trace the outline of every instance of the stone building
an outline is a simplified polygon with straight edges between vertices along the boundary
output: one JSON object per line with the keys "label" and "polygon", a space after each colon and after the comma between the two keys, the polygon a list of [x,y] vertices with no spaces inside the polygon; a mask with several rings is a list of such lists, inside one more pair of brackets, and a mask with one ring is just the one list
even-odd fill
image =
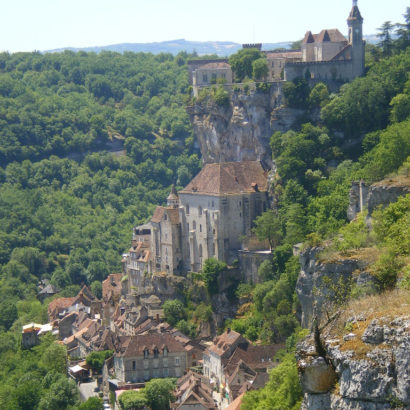
{"label": "stone building", "polygon": [[128,294],[132,293],[134,288],[141,287],[146,276],[153,272],[164,272],[168,274],[182,274],[188,271],[200,271],[206,259],[213,257],[228,263],[238,258],[238,251],[242,246],[242,237],[250,234],[254,219],[268,208],[267,186],[267,173],[259,161],[244,161],[207,164],[193,180],[182,190],[177,193],[173,186],[167,201],[167,206],[158,206],[149,224],[134,228],[133,241],[129,254],[124,255],[124,271],[128,279]]}
{"label": "stone building", "polygon": [[[328,81],[351,81],[364,73],[365,49],[365,43],[363,39],[363,20],[357,4],[357,0],[353,0],[353,5],[347,20],[348,30],[348,38],[344,37],[338,29],[324,29],[317,34],[307,31],[302,42],[301,50],[290,50],[262,51],[266,55],[268,66],[268,72],[267,81],[291,81],[298,77],[308,77],[313,80]],[[218,79],[224,79],[226,85],[233,85],[233,75],[228,60],[224,59],[217,60],[193,60],[188,62],[189,78],[194,90],[194,96],[197,96],[200,88],[218,82]],[[244,44],[242,48],[255,48],[261,50],[261,44]]]}
{"label": "stone building", "polygon": [[245,161],[241,162],[231,162],[206,164],[199,174],[179,193],[179,206],[182,234],[184,270],[197,271],[201,269],[205,260],[214,257],[228,263],[237,257],[237,250],[241,249],[242,241],[241,237],[250,234],[254,219],[267,209],[268,205],[267,190],[267,174],[259,161]]}
{"label": "stone building", "polygon": [[306,33],[302,43],[302,56],[301,61],[290,61],[286,63],[284,73],[284,80],[291,81],[295,78],[308,76],[312,79],[320,80],[324,81],[328,80],[351,81],[364,73],[365,47],[365,43],[363,40],[363,19],[357,5],[357,0],[353,0],[353,6],[347,20],[349,34],[347,39],[336,29],[327,29],[323,30],[318,34],[313,34],[309,31]]}
{"label": "stone building", "polygon": [[174,337],[167,333],[150,333],[127,337],[124,341],[120,351],[114,355],[114,369],[116,377],[119,381],[128,382],[146,381],[152,378],[173,377],[181,377],[187,366],[187,354],[183,345]]}

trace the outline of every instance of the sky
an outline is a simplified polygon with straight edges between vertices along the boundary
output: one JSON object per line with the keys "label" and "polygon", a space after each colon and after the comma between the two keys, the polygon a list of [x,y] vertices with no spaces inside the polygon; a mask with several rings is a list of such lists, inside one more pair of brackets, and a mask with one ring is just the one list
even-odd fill
{"label": "sky", "polygon": [[[182,39],[193,41],[231,41],[239,43],[259,42],[268,43],[299,40],[308,29],[315,33],[324,28],[338,28],[343,34],[347,34],[346,20],[352,5],[352,0],[206,0],[198,1],[186,0],[0,0],[1,9],[0,40],[0,51],[15,52],[19,51],[48,50],[57,48],[101,46],[122,43],[143,43]],[[375,34],[384,21],[403,22],[403,14],[409,4],[409,0],[358,0],[358,5],[364,20],[364,34]]]}

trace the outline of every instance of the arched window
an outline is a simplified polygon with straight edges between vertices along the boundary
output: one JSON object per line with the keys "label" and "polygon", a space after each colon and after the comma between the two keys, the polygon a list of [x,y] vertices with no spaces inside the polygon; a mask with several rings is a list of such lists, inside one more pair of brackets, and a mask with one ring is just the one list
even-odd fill
{"label": "arched window", "polygon": [[198,214],[201,215],[202,215],[202,208],[200,205],[198,208]]}
{"label": "arched window", "polygon": [[196,228],[196,222],[194,219],[193,224],[193,230],[197,229]]}
{"label": "arched window", "polygon": [[159,352],[157,347],[155,347],[154,350],[154,358],[158,358],[158,354]]}
{"label": "arched window", "polygon": [[203,256],[202,253],[203,253],[202,248],[202,244],[200,244],[199,247],[199,257],[203,258],[201,257]]}
{"label": "arched window", "polygon": [[168,350],[166,346],[163,348],[163,356],[166,357],[168,356]]}
{"label": "arched window", "polygon": [[189,205],[186,205],[186,214],[189,215]]}
{"label": "arched window", "polygon": [[149,351],[146,347],[144,350],[144,359],[147,359],[149,356]]}

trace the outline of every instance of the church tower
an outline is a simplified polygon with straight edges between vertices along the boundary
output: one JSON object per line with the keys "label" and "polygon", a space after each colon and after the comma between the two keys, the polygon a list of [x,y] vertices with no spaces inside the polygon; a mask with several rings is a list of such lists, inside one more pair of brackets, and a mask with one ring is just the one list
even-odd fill
{"label": "church tower", "polygon": [[365,51],[365,43],[363,40],[363,19],[361,15],[357,4],[358,2],[357,0],[353,0],[353,5],[348,18],[347,21],[349,29],[349,43],[351,46],[352,71],[353,78],[363,75],[364,71]]}
{"label": "church tower", "polygon": [[167,206],[170,207],[174,208],[178,208],[179,204],[179,198],[175,188],[174,184],[172,184],[171,189],[171,191],[167,199]]}

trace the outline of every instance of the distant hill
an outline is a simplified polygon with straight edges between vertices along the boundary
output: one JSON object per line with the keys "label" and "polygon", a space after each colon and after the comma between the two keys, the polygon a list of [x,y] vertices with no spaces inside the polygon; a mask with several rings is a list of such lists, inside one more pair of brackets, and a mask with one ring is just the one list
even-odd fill
{"label": "distant hill", "polygon": [[[61,52],[65,50],[70,50],[75,52],[82,51],[90,52],[111,51],[122,53],[126,51],[137,52],[149,52],[154,54],[165,53],[171,53],[175,55],[182,51],[190,53],[195,52],[201,55],[215,54],[219,56],[228,56],[238,51],[242,45],[238,43],[226,41],[210,41],[206,42],[194,41],[190,41],[183,39],[178,39],[169,41],[146,43],[125,43],[102,46],[86,47],[82,48],[70,47],[48,50],[43,52]],[[292,41],[287,42],[269,43],[263,43],[262,50],[270,50],[278,48],[290,48]],[[363,36],[370,44],[379,41],[375,35]]]}
{"label": "distant hill", "polygon": [[[228,56],[238,51],[242,46],[241,44],[227,41],[210,41],[206,42],[194,41],[190,41],[182,39],[168,41],[148,43],[125,43],[102,46],[98,46],[81,48],[69,47],[43,51],[46,52],[60,52],[66,50],[70,50],[75,52],[80,51],[92,52],[111,51],[122,53],[126,51],[139,52],[149,52],[154,54],[163,53],[171,53],[175,55],[182,51],[185,51],[190,53],[195,52],[199,55],[215,54],[221,56]],[[289,48],[291,43],[289,42],[283,42],[279,43],[269,43],[263,45],[263,49],[285,48]]]}

